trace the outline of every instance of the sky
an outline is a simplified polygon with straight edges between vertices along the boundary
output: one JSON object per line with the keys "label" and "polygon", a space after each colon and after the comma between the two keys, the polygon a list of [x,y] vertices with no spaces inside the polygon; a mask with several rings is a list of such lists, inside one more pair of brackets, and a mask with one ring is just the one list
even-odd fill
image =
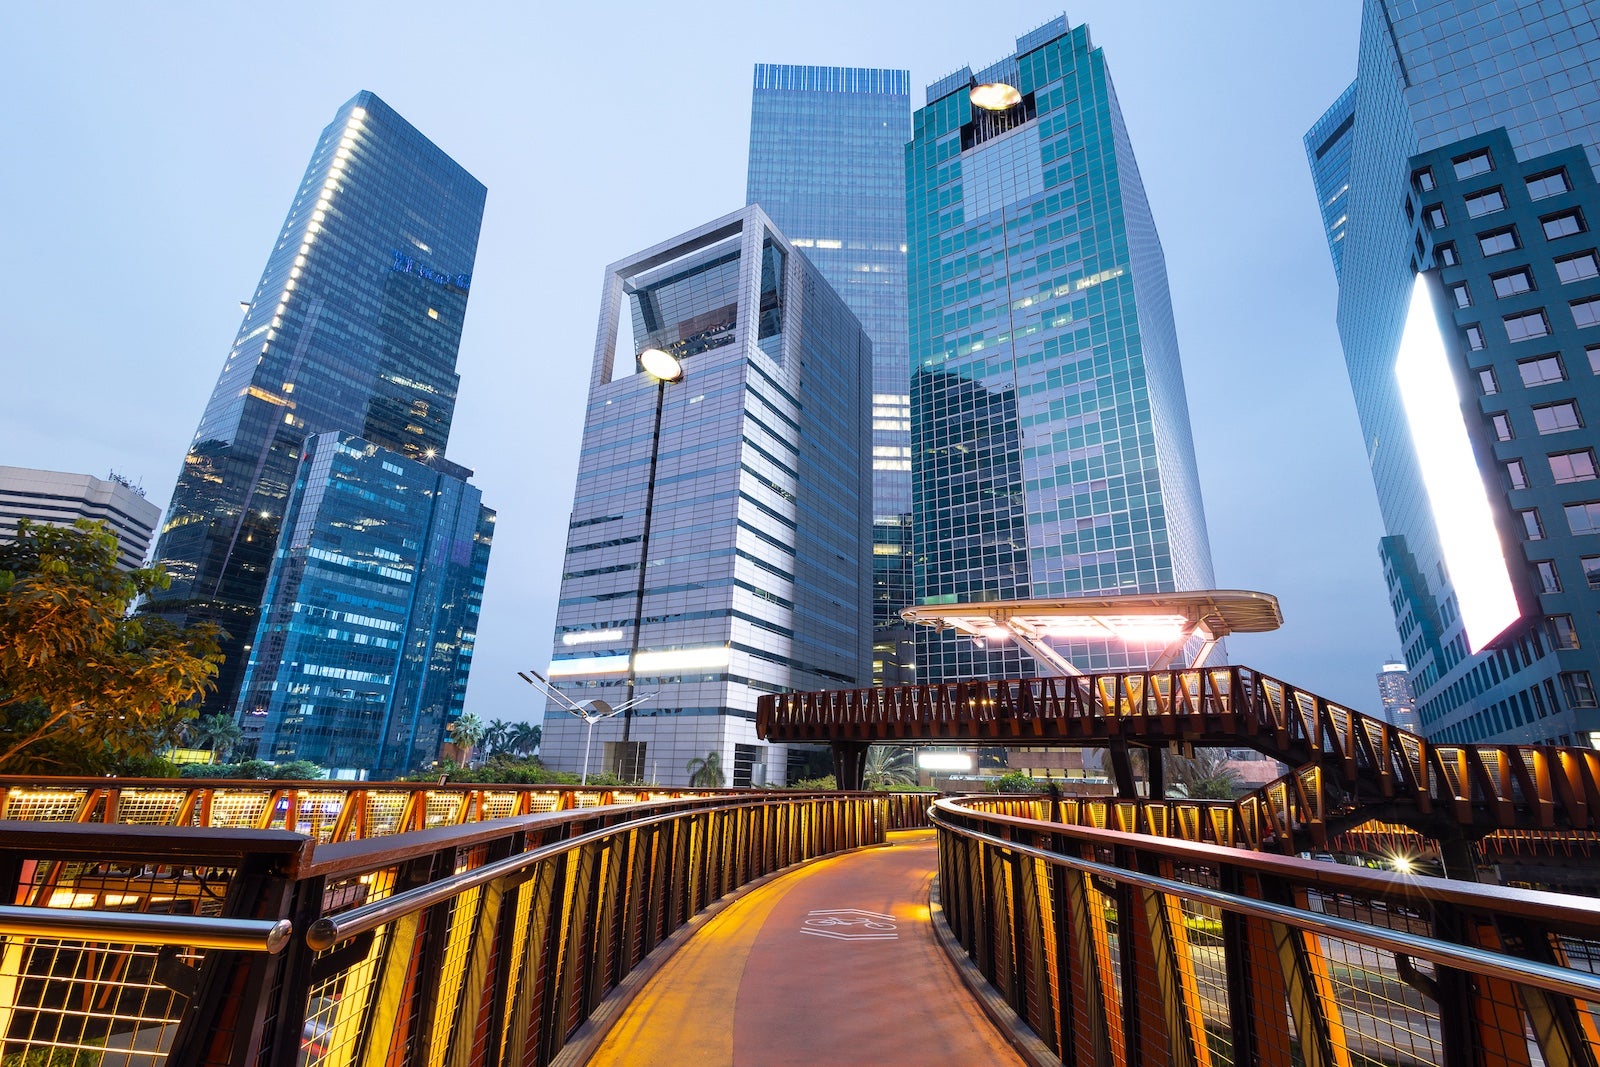
{"label": "sky", "polygon": [[[0,189],[12,251],[0,291],[0,464],[132,477],[164,508],[196,426],[321,129],[355,91],[373,90],[488,186],[488,201],[458,366],[462,381],[448,456],[471,469],[499,519],[466,709],[484,719],[537,719],[543,704],[515,673],[548,662],[604,265],[740,207],[744,198],[753,63],[766,62],[909,68],[917,107],[925,85],[965,64],[977,69],[1014,52],[1014,38],[1062,13],[1050,3],[964,0],[441,5],[410,3],[133,5],[103,1],[0,9],[0,65],[13,89],[0,113]],[[1376,547],[1382,530],[1334,322],[1336,287],[1300,138],[1355,75],[1360,0],[1291,4],[1263,0],[1089,0],[1067,10],[1106,53],[1166,254],[1218,586],[1277,594],[1286,622],[1278,633],[1231,638],[1229,657],[1360,710],[1377,711],[1376,671],[1398,651]]]}

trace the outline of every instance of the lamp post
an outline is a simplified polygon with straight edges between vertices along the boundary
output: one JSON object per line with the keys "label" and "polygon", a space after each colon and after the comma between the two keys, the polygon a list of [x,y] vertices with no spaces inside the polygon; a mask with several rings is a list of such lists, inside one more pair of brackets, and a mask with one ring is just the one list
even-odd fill
{"label": "lamp post", "polygon": [[593,726],[604,719],[629,712],[634,705],[652,698],[656,694],[650,694],[625,701],[621,706],[613,706],[603,700],[597,698],[580,705],[559,691],[545,676],[530,668],[527,672],[517,671],[519,677],[544,695],[548,701],[553,701],[563,710],[585,722],[587,727],[584,759],[580,784],[586,785],[592,739]]}
{"label": "lamp post", "polygon": [[641,701],[636,698],[636,661],[639,651],[647,573],[649,547],[666,385],[683,380],[684,369],[680,360],[662,349],[646,348],[638,356],[640,367],[657,382],[650,460],[641,541],[639,574],[636,588],[635,607],[626,681],[627,697],[623,705],[623,754],[630,752],[632,707]]}

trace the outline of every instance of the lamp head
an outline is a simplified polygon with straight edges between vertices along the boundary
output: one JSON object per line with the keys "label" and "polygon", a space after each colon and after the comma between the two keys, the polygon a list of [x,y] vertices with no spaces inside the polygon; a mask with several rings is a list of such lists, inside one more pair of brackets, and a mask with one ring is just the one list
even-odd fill
{"label": "lamp head", "polygon": [[675,357],[661,349],[647,348],[639,354],[639,362],[644,371],[659,381],[666,382],[676,382],[682,378],[684,372],[681,362]]}

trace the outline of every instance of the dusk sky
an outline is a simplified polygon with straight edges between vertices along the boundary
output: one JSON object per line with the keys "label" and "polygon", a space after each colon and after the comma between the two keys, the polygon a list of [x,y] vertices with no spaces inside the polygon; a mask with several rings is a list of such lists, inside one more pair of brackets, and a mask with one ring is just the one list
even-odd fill
{"label": "dusk sky", "polygon": [[[132,477],[165,507],[189,443],[321,129],[355,91],[373,90],[489,187],[460,360],[461,390],[448,455],[470,469],[499,518],[467,708],[485,720],[535,717],[543,705],[514,672],[547,665],[604,266],[743,204],[753,63],[770,62],[909,68],[917,106],[925,84],[967,63],[976,69],[1013,52],[1015,38],[1061,13],[1046,3],[812,1],[803,3],[445,5],[404,3],[243,5],[17,4],[0,11],[0,63],[13,90],[0,118],[0,198],[10,205],[8,279],[0,291],[0,358],[5,388],[0,464]],[[1377,711],[1376,670],[1398,651],[1376,549],[1382,529],[1333,320],[1336,290],[1300,137],[1354,76],[1360,3],[1092,1],[1066,11],[1106,53],[1165,250],[1218,585],[1278,594],[1286,621],[1279,633],[1229,640],[1230,657],[1362,710]]]}

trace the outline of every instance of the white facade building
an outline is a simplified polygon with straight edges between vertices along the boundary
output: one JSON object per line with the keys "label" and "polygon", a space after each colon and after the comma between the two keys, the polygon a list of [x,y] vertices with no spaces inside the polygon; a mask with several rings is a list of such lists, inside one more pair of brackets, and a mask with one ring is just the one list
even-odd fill
{"label": "white facade building", "polygon": [[20,519],[56,525],[70,525],[81,518],[105,521],[119,539],[119,564],[126,569],[136,568],[144,561],[162,510],[145,499],[142,494],[123,481],[85,475],[0,465],[0,541],[14,539]]}

